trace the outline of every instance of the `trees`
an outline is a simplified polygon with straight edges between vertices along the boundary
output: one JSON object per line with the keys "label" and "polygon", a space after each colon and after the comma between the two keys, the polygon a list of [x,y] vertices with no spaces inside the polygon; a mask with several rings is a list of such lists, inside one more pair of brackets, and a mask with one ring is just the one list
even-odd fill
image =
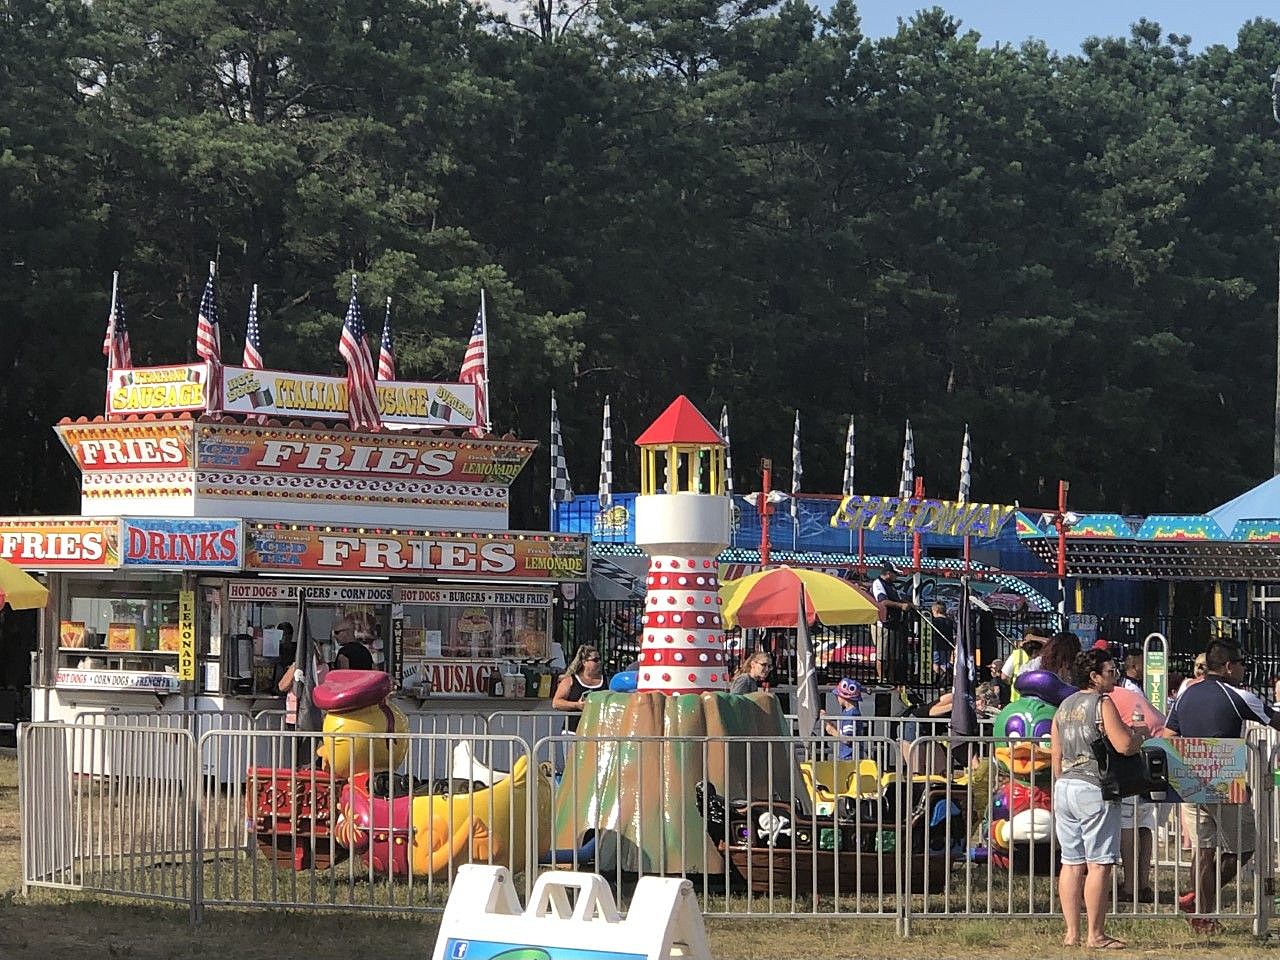
{"label": "trees", "polygon": [[[1081,506],[1131,511],[1204,509],[1266,476],[1270,465],[1277,149],[1265,78],[1280,59],[1280,27],[1266,19],[1243,24],[1236,47],[1201,51],[1143,20],[1128,38],[1091,39],[1078,55],[1057,56],[1038,43],[992,48],[941,9],[921,10],[889,38],[865,39],[850,0],[821,13],[801,2],[605,0],[559,19],[548,4],[531,30],[495,22],[467,3],[406,0],[36,3],[9,0],[0,26],[0,199],[16,214],[0,222],[0,306],[11,333],[0,345],[10,509],[64,509],[74,504],[73,485],[46,428],[53,419],[100,409],[99,339],[111,268],[120,263],[139,362],[187,359],[206,259],[221,261],[225,353],[236,355],[249,285],[260,283],[267,356],[274,364],[338,370],[334,348],[349,270],[359,270],[370,306],[393,294],[402,364],[408,376],[454,376],[482,286],[489,292],[495,421],[526,436],[545,437],[548,388],[557,386],[573,475],[593,475],[600,399],[612,393],[616,437],[634,436],[677,390],[710,407],[731,404],[740,486],[759,455],[785,458],[793,409],[804,409],[807,489],[837,488],[845,415],[859,415],[859,486],[882,491],[895,485],[903,418],[915,424],[918,462],[933,491],[950,493],[963,422],[973,426],[976,497],[1035,502],[1066,475]],[[535,462],[515,496],[522,522],[536,522],[546,472]],[[629,475],[628,450],[618,449],[617,476]]]}

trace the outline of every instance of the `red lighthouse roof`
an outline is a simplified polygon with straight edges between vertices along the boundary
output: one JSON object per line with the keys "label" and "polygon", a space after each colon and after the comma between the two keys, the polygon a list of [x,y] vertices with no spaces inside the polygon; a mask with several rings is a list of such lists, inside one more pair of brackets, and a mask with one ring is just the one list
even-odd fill
{"label": "red lighthouse roof", "polygon": [[691,444],[705,446],[724,446],[724,440],[710,423],[684,395],[679,395],[668,407],[635,441],[637,446],[663,446],[677,444]]}

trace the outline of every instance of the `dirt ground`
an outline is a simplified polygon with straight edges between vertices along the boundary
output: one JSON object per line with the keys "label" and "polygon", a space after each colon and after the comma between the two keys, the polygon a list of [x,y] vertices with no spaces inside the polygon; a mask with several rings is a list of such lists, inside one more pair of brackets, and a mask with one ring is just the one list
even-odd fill
{"label": "dirt ground", "polygon": [[[436,923],[433,917],[408,918],[329,913],[249,910],[210,910],[201,926],[191,926],[186,910],[71,894],[39,892],[22,899],[16,762],[11,756],[0,756],[0,960],[86,960],[207,958],[221,960],[274,960],[303,956],[310,960],[350,960],[354,956],[423,960],[435,947]],[[931,960],[945,958],[1038,958],[1080,957],[1081,950],[1058,947],[1062,929],[1059,921],[958,920],[916,923],[911,940],[896,939],[892,921],[861,919],[791,919],[777,916],[757,920],[709,918],[707,924],[715,960],[781,960],[838,957],[848,960]],[[1117,919],[1109,924],[1109,932],[1128,941],[1133,949],[1116,954],[1152,957],[1256,957],[1269,948],[1250,936],[1243,924],[1228,925],[1228,933],[1208,941],[1196,937],[1179,921],[1140,921]]]}

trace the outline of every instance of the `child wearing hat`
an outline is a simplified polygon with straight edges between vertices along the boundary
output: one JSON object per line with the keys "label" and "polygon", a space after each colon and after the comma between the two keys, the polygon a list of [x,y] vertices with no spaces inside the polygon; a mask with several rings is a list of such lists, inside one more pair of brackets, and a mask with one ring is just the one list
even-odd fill
{"label": "child wearing hat", "polygon": [[836,721],[824,721],[824,729],[830,735],[842,738],[839,748],[838,760],[851,760],[861,753],[860,745],[854,743],[852,739],[863,735],[867,722],[859,719],[861,715],[860,705],[863,694],[862,684],[851,678],[842,678],[835,687],[834,692],[841,709]]}

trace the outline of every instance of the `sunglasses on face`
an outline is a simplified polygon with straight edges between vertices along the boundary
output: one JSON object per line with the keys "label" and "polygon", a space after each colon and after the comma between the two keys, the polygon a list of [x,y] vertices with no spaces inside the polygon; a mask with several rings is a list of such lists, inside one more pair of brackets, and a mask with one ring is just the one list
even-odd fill
{"label": "sunglasses on face", "polygon": [[584,658],[584,662],[598,662],[602,659],[598,656],[592,656]]}

